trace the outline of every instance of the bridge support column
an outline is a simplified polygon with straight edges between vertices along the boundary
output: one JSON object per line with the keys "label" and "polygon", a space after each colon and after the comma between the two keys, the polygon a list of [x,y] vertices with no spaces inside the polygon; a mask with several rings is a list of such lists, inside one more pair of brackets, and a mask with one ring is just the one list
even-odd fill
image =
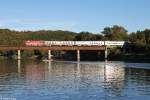
{"label": "bridge support column", "polygon": [[80,61],[80,50],[77,50],[77,61]]}
{"label": "bridge support column", "polygon": [[107,60],[108,53],[107,52],[107,45],[105,48],[105,60]]}
{"label": "bridge support column", "polygon": [[48,60],[51,60],[51,50],[48,50]]}
{"label": "bridge support column", "polygon": [[18,50],[18,55],[17,59],[20,60],[21,58],[21,50]]}

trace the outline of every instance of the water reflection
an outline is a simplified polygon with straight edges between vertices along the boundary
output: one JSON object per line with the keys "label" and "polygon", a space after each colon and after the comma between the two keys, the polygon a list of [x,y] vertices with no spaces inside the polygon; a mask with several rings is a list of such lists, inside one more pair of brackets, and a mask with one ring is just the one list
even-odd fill
{"label": "water reflection", "polygon": [[106,64],[108,63],[106,63],[104,67],[104,74],[105,82],[110,82],[108,83],[112,82],[119,83],[123,81],[124,81],[125,77],[125,66],[122,62],[121,66],[120,64],[110,63]]}
{"label": "water reflection", "polygon": [[18,60],[18,73],[22,72],[21,71],[21,60]]}
{"label": "water reflection", "polygon": [[45,80],[48,78],[46,77],[47,75],[46,67],[45,66],[41,66],[41,64],[35,64],[37,65],[33,64],[29,64],[31,65],[26,65],[25,68],[25,75],[27,80],[33,80],[31,81],[40,80]]}
{"label": "water reflection", "polygon": [[101,99],[106,100],[118,100],[122,99],[124,100],[128,99],[135,100],[141,99],[142,97],[149,98],[150,92],[150,78],[149,69],[145,69],[131,68],[126,66],[126,63],[122,62],[93,62],[95,63],[89,62],[54,62],[50,61],[46,63],[37,61],[9,61],[3,60],[5,61],[0,61],[0,95],[10,95],[18,99],[27,100],[34,100],[32,99],[39,100],[64,100],[68,99],[77,100],[97,100]]}
{"label": "water reflection", "polygon": [[52,61],[50,59],[48,62],[48,68],[49,74],[51,72],[51,68],[52,66],[51,65]]}
{"label": "water reflection", "polygon": [[77,65],[77,72],[76,70],[77,74],[77,77],[80,77],[80,62],[78,62]]}
{"label": "water reflection", "polygon": [[122,95],[123,89],[125,86],[125,64],[123,63],[105,63],[104,68],[104,86],[105,86],[104,88],[105,92],[107,93],[108,91],[109,95],[107,94],[106,94],[106,98],[107,97],[110,95],[113,97],[123,96]]}

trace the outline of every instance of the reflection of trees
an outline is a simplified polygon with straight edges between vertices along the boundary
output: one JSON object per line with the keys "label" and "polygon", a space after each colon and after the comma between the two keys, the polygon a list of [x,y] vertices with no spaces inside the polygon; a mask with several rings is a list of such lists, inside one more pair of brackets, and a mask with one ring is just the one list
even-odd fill
{"label": "reflection of trees", "polygon": [[100,79],[101,80],[99,76],[101,76],[99,74],[101,73],[99,73],[101,69],[98,64],[80,64],[80,72],[78,76],[81,76],[79,77],[78,78],[78,85],[77,83],[78,87],[78,91],[80,91],[80,93],[85,94],[91,90],[92,92],[94,88],[95,90],[96,88],[96,86],[100,83]]}
{"label": "reflection of trees", "polygon": [[[149,76],[149,70],[144,70],[132,68],[125,68],[125,67],[124,63],[115,62],[113,63],[107,62],[109,63],[88,63],[90,64],[84,63],[78,63],[58,62],[51,62],[51,64],[49,66],[48,63],[45,67],[50,67],[48,72],[48,68],[44,68],[43,65],[44,64],[42,64],[38,66],[43,68],[38,69],[34,69],[38,67],[34,66],[32,73],[40,74],[41,76],[38,78],[39,80],[45,80],[49,82],[46,82],[45,84],[46,86],[44,87],[48,87],[51,91],[59,92],[63,92],[64,90],[69,93],[70,91],[78,93],[83,96],[92,95],[92,93],[97,95],[102,93],[106,95],[105,97],[107,98],[109,94],[110,95],[116,97],[124,95],[123,92],[126,91],[125,87],[128,87],[129,83],[133,85],[136,89],[135,84],[143,85],[148,84],[149,84],[148,78],[145,76]],[[31,70],[31,66],[30,65],[29,70],[25,70],[27,71]],[[130,83],[131,80],[135,82]],[[141,88],[145,91],[147,89]],[[26,74],[30,74],[29,72],[27,73],[26,71]],[[45,75],[46,78],[44,79],[44,75]],[[37,70],[39,70],[42,72],[40,72]],[[41,71],[45,71],[46,72],[43,72]],[[40,78],[42,76],[43,78]]]}
{"label": "reflection of trees", "polygon": [[40,64],[35,64],[37,65],[33,64],[29,64],[25,66],[25,72],[26,76],[25,74],[27,80],[33,80],[31,81],[42,80],[46,80],[46,75],[47,77],[46,73],[47,75],[47,69],[44,65]]}
{"label": "reflection of trees", "polygon": [[126,78],[128,82],[131,82],[132,80],[132,84],[135,84],[137,86],[142,86],[149,85],[150,83],[150,76],[149,78],[150,74],[150,69],[135,68],[126,68],[126,76],[127,74]]}
{"label": "reflection of trees", "polygon": [[18,68],[17,67],[17,61],[13,60],[0,60],[0,74],[6,74],[17,73],[18,69],[17,71]]}
{"label": "reflection of trees", "polygon": [[19,73],[18,72],[17,60],[0,60],[0,94],[3,96],[7,95],[8,92],[10,97],[12,95],[10,94],[16,93],[13,91],[17,91],[17,87],[21,86],[21,85],[24,81],[25,80],[21,80],[21,77]]}
{"label": "reflection of trees", "polygon": [[[147,69],[129,68],[124,67],[124,63],[117,62],[97,63],[85,63],[79,62],[81,63],[67,62],[48,62],[50,63],[22,62],[21,60],[21,64],[22,65],[18,64],[19,66],[17,69],[17,61],[13,62],[9,61],[3,61],[5,62],[0,62],[1,67],[0,68],[0,74],[2,78],[0,78],[0,85],[5,85],[12,86],[17,84],[17,85],[21,84],[20,87],[24,85],[25,85],[30,89],[26,92],[33,92],[33,91],[37,93],[35,89],[43,88],[55,93],[57,92],[60,93],[65,91],[65,93],[70,93],[70,92],[74,93],[79,94],[82,96],[92,95],[93,94],[97,96],[101,96],[107,95],[104,97],[108,97],[108,95],[115,96],[115,97],[125,95],[122,93],[128,91],[128,88],[133,87],[138,90],[135,91],[141,91],[147,93],[148,93],[149,89],[146,89],[146,86],[149,86],[150,82],[149,78],[150,74],[150,70]],[[13,88],[12,87],[12,91],[17,91],[17,89]],[[18,69],[20,67],[21,70],[18,74]],[[5,91],[5,88],[1,88],[2,91]],[[6,75],[4,74],[10,74],[8,75],[4,76]]]}
{"label": "reflection of trees", "polygon": [[[120,92],[124,86],[124,67],[120,64],[122,66],[116,66],[112,64],[109,64],[104,67],[104,63],[98,63],[94,64],[90,63],[89,64],[79,63],[76,64],[72,63],[64,63],[60,62],[62,63],[52,63],[50,75],[52,75],[49,77],[51,81],[53,81],[57,87],[59,87],[61,88],[62,86],[66,88],[71,87],[76,89],[82,94],[86,94],[89,90],[89,92],[95,90],[101,90],[104,84],[104,89],[114,92]],[[109,66],[109,65],[113,65],[114,66]],[[57,83],[54,82],[58,81],[57,82]]]}

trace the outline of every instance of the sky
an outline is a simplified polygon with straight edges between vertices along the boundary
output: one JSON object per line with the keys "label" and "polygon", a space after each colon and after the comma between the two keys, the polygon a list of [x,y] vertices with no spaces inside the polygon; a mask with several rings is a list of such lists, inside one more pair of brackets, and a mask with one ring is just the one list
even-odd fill
{"label": "sky", "polygon": [[0,28],[8,28],[14,30],[34,30],[32,31],[39,30],[67,30],[76,32],[87,31],[97,33],[103,32],[103,28],[108,26],[110,27],[114,25],[119,25],[124,27],[130,32],[135,32],[138,30],[143,30],[147,28],[150,28],[150,0],[0,0]]}

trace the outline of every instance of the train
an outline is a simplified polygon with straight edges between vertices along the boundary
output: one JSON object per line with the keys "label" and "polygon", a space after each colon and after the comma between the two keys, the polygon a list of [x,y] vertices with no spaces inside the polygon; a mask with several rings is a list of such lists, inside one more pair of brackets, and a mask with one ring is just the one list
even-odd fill
{"label": "train", "polygon": [[24,42],[25,46],[102,46],[106,45],[111,46],[121,46],[125,45],[125,41],[50,41],[36,40],[28,40]]}

